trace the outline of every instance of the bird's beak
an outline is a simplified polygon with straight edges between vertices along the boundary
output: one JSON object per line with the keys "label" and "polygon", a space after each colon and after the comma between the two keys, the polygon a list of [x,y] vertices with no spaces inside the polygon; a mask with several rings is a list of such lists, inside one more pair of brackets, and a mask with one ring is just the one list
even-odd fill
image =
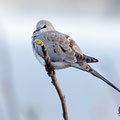
{"label": "bird's beak", "polygon": [[41,29],[36,29],[33,33],[37,32]]}

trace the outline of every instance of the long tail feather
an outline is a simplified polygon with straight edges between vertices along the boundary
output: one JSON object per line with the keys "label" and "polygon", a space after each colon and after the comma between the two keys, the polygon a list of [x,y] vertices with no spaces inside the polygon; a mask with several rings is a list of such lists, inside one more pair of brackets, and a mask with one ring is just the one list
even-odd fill
{"label": "long tail feather", "polygon": [[120,89],[119,89],[109,81],[97,72],[93,69],[85,62],[84,63],[80,62],[82,63],[77,64],[79,63],[73,64],[72,63],[72,67],[74,67],[80,69],[84,71],[86,71],[90,73],[96,77],[102,80],[112,87],[113,88],[119,92],[120,92]]}
{"label": "long tail feather", "polygon": [[112,87],[119,92],[120,92],[120,89],[119,89],[109,81],[97,72],[93,69],[91,69],[90,73],[96,77],[100,78],[102,80]]}

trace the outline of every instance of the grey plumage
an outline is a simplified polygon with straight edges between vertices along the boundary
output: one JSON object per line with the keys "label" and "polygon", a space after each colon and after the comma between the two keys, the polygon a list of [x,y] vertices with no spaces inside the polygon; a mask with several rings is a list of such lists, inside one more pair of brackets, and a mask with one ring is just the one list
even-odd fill
{"label": "grey plumage", "polygon": [[[104,81],[108,84],[115,89],[120,92],[120,90],[106,79],[89,66],[88,63],[92,63],[97,62],[99,61],[97,59],[83,54],[81,50],[77,44],[76,45],[75,41],[70,38],[71,37],[67,35],[59,32],[55,30],[55,29],[51,23],[49,21],[45,20],[42,20],[38,22],[36,28],[37,28],[35,32],[34,32],[32,37],[33,39],[33,41],[38,39],[43,41],[44,44],[47,48],[48,53],[51,59],[51,63],[54,68],[57,69],[61,69],[69,67],[74,67],[88,72]],[[40,46],[34,43],[33,44],[33,49],[38,60],[43,63],[44,61],[42,60],[43,56],[42,50]]]}

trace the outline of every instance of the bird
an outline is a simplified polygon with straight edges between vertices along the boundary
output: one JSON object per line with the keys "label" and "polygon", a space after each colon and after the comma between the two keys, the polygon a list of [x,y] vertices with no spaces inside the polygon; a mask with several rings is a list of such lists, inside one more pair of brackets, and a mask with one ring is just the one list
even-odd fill
{"label": "bird", "polygon": [[36,29],[33,33],[32,38],[32,44],[34,53],[39,62],[43,65],[45,65],[44,58],[43,60],[44,55],[42,51],[42,49],[40,45],[39,40],[40,40],[43,42],[47,49],[48,55],[50,56],[51,62],[52,67],[56,70],[62,69],[70,67],[73,67],[87,72],[92,74],[94,76],[102,80],[112,87],[113,88],[119,92],[120,92],[120,89],[118,88],[104,77],[92,68],[89,64],[90,63],[94,63],[98,62],[98,59],[85,55],[75,41],[68,35],[63,33],[56,30],[51,22],[47,20],[41,20],[37,22]]}

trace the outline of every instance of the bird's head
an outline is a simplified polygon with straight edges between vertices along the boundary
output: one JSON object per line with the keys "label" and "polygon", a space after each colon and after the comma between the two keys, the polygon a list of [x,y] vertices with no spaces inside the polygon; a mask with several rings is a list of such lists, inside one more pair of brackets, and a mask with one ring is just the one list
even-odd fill
{"label": "bird's head", "polygon": [[50,22],[46,20],[41,20],[37,23],[36,28],[36,29],[33,33],[43,32],[50,31],[54,30],[54,28],[51,22]]}
{"label": "bird's head", "polygon": [[36,44],[41,46],[41,47],[45,44],[40,40],[34,40],[33,43],[37,43]]}

